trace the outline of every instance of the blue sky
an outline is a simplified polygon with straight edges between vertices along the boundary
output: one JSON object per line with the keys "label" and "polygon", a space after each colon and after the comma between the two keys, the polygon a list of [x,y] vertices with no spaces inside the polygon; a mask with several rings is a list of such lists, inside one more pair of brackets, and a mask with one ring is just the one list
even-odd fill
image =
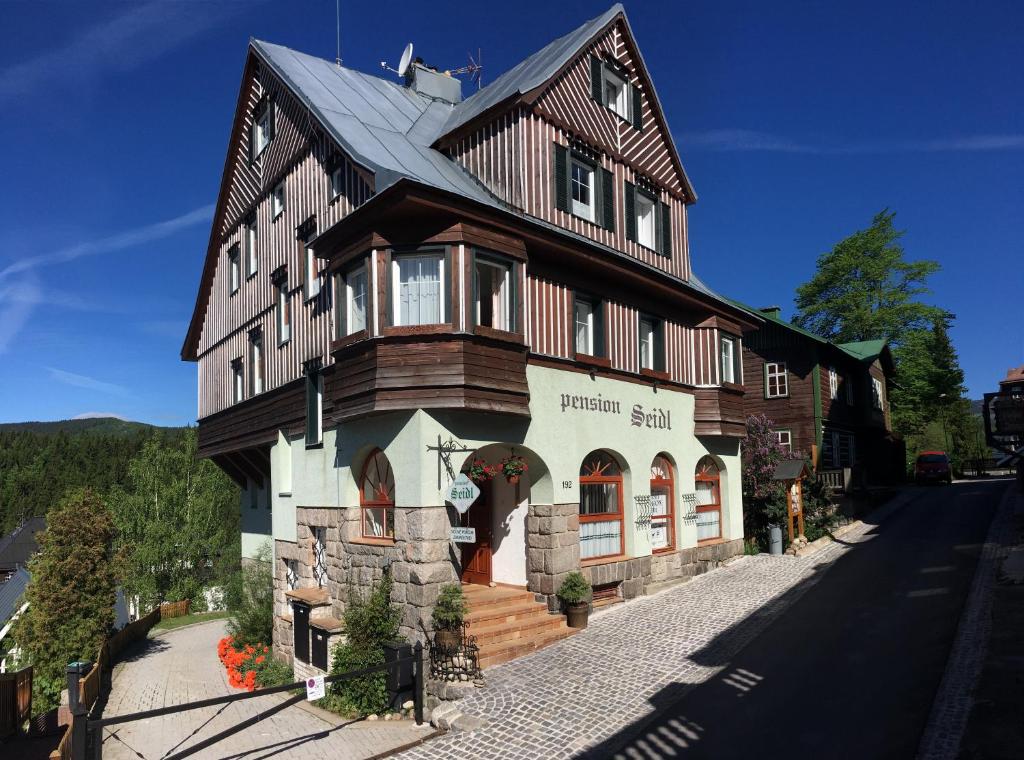
{"label": "blue sky", "polygon": [[[973,398],[993,388],[1009,366],[1024,363],[1024,245],[1024,5],[1019,3],[863,2],[632,2],[625,6],[700,199],[690,212],[692,256],[696,272],[719,291],[756,305],[780,304],[790,316],[794,287],[812,275],[816,257],[886,207],[895,209],[909,257],[940,260],[932,300],[958,315],[953,333]],[[0,209],[0,421],[110,413],[158,424],[184,424],[195,418],[196,372],[177,357],[195,297],[248,37],[255,36],[333,59],[335,45],[334,2],[170,1],[155,3],[5,2],[0,37],[0,133],[4,162]],[[500,7],[439,1],[415,4],[342,2],[342,55],[347,66],[375,72],[383,58],[394,64],[408,40],[428,62],[447,68],[464,64],[467,50],[483,49],[485,83],[542,45],[606,9],[606,2],[524,2]]]}

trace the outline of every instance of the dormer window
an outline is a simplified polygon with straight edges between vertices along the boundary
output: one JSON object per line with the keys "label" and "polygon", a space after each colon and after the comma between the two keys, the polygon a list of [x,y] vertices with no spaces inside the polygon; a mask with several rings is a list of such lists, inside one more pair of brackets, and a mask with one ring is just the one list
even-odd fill
{"label": "dormer window", "polygon": [[591,95],[593,99],[613,112],[639,130],[643,129],[643,101],[640,88],[629,82],[627,72],[618,64],[612,61],[607,61],[591,55]]}
{"label": "dormer window", "polygon": [[571,171],[571,182],[572,214],[594,222],[595,217],[594,204],[594,172],[593,167],[573,157]]}
{"label": "dormer window", "polygon": [[604,65],[604,102],[607,107],[625,120],[629,120],[630,116],[629,107],[629,89],[626,82],[609,67]]}

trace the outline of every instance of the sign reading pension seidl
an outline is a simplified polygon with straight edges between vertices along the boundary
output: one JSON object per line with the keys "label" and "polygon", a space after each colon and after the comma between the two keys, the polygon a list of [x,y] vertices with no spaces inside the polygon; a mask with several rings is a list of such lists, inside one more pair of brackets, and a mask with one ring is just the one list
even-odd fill
{"label": "sign reading pension seidl", "polygon": [[476,500],[480,494],[480,490],[465,473],[460,473],[444,493],[444,498],[454,506],[460,515],[465,513]]}
{"label": "sign reading pension seidl", "polygon": [[[590,395],[562,393],[560,401],[561,405],[561,411],[574,410],[597,412],[616,415],[622,414],[622,408],[619,401],[605,398],[601,394]],[[666,409],[650,407],[646,407],[636,402],[629,410],[629,421],[632,426],[659,429],[671,430],[671,411]]]}

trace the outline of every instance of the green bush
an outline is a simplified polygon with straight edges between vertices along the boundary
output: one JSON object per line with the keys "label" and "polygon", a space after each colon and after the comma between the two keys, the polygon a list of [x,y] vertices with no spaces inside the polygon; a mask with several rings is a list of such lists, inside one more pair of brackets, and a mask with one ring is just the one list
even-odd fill
{"label": "green bush", "polygon": [[[386,569],[382,577],[374,585],[365,599],[350,587],[344,618],[347,641],[335,648],[332,663],[331,674],[342,673],[383,664],[385,660],[384,645],[399,640],[398,631],[402,613],[391,602],[392,578]],[[386,673],[382,672],[364,677],[335,682],[330,686],[333,698],[325,701],[325,706],[340,712],[364,715],[383,712],[388,708],[389,697],[386,685]]]}
{"label": "green bush", "polygon": [[832,493],[827,484],[814,478],[803,481],[804,535],[810,542],[827,534],[837,523],[837,516],[835,508],[832,502]]}
{"label": "green bush", "polygon": [[582,574],[578,571],[572,571],[567,575],[559,589],[557,595],[562,602],[569,605],[582,603],[589,599],[591,588],[590,584]]}
{"label": "green bush", "polygon": [[225,592],[225,599],[229,615],[227,630],[238,645],[250,644],[255,645],[272,640],[274,615],[273,610],[273,580],[271,572],[271,554],[269,544],[264,544],[253,561],[247,564],[228,582]]}
{"label": "green bush", "polygon": [[462,588],[460,584],[447,584],[441,587],[438,599],[432,614],[432,621],[435,629],[452,631],[459,630],[463,624],[466,611],[466,606]]}

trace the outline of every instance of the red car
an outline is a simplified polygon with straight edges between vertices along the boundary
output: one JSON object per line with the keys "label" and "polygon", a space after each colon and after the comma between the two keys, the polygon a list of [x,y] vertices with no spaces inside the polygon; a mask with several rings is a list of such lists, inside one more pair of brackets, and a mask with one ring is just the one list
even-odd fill
{"label": "red car", "polygon": [[919,453],[914,468],[915,481],[918,485],[928,482],[944,482],[948,484],[952,483],[953,476],[950,461],[946,453],[942,451],[927,451]]}

